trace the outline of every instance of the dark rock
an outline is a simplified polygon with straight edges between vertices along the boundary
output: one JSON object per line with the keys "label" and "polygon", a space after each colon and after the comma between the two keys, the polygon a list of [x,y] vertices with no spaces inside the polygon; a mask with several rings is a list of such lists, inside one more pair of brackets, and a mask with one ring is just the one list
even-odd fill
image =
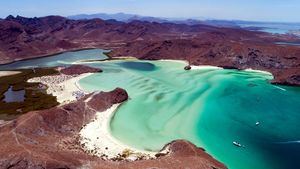
{"label": "dark rock", "polygon": [[184,70],[191,70],[191,66],[189,65],[188,65],[184,67]]}

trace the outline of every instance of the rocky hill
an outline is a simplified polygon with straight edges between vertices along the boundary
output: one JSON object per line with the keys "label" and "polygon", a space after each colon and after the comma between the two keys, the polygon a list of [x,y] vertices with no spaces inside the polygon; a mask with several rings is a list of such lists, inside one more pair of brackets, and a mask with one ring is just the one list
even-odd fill
{"label": "rocky hill", "polygon": [[271,71],[275,76],[274,83],[296,85],[300,85],[300,48],[296,46],[280,45],[276,45],[275,42],[295,42],[299,41],[296,36],[288,35],[275,35],[259,32],[249,31],[237,28],[223,28],[204,25],[191,25],[168,23],[161,23],[141,21],[134,21],[127,23],[111,20],[92,19],[90,20],[72,20],[58,16],[50,16],[38,18],[30,18],[9,16],[5,19],[0,21],[0,62],[2,64],[24,59],[44,56],[61,52],[86,48],[99,48],[112,49],[111,56],[132,56],[144,59],[184,59],[195,65],[206,64],[219,66],[227,68],[234,68],[241,69],[250,68]]}

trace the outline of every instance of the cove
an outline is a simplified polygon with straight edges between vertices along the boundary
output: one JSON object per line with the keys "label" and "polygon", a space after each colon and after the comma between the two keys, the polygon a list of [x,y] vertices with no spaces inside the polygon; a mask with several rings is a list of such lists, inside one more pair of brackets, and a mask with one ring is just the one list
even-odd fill
{"label": "cove", "polygon": [[73,64],[77,62],[82,63],[86,61],[95,60],[103,60],[108,58],[104,53],[104,52],[108,52],[107,50],[95,49],[90,49],[88,50],[83,50],[72,52],[67,52],[55,55],[44,57],[38,58],[19,61],[8,64],[0,65],[0,70],[6,70],[23,69],[36,68],[45,67],[49,67],[64,66]]}
{"label": "cove", "polygon": [[[227,70],[210,67],[204,69],[185,71],[183,63],[168,61],[138,61],[134,60],[128,61],[84,62],[79,62],[86,60],[103,60],[108,58],[103,54],[104,50],[95,49],[66,53],[49,57],[22,61],[0,66],[0,70],[7,70],[38,67],[48,67],[66,65],[77,63],[84,64],[102,69],[103,73],[96,73],[86,78],[82,79],[79,83],[82,88],[91,92],[100,90],[109,91],[117,87],[124,88],[128,93],[130,98],[115,113],[110,123],[110,131],[112,135],[124,143],[136,148],[154,151],[160,150],[166,144],[175,139],[186,139],[199,146],[205,148],[207,152],[220,161],[224,163],[231,169],[277,169],[300,168],[299,156],[300,150],[300,88],[296,87],[277,86],[269,83],[272,75],[258,72],[248,71]],[[246,147],[237,147],[232,144],[235,140]]]}
{"label": "cove", "polygon": [[[140,149],[154,151],[158,151],[167,143],[176,139],[186,139],[203,148],[210,154],[232,169],[277,169],[300,168],[299,156],[300,150],[300,89],[296,87],[277,86],[270,84],[269,80],[273,78],[271,74],[249,71],[228,70],[213,68],[185,71],[183,63],[168,61],[133,61],[129,63],[125,61],[111,61],[109,62],[88,64],[92,66],[102,68],[104,73],[97,73],[83,79],[79,83],[84,89],[91,92],[99,90],[110,91],[117,87],[124,88],[129,94],[130,99],[117,110],[110,123],[110,129],[113,136],[130,146]],[[246,147],[238,147],[233,145],[234,140]]]}

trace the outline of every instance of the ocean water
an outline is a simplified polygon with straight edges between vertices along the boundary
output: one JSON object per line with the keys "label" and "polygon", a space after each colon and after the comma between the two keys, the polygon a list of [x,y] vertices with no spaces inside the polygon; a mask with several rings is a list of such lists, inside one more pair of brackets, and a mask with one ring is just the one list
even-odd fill
{"label": "ocean water", "polygon": [[[271,74],[212,68],[187,71],[183,70],[184,64],[170,61],[113,61],[109,62],[90,64],[91,66],[100,67],[105,71],[101,73],[97,73],[80,81],[80,85],[85,89],[91,91],[99,90],[110,91],[117,87],[121,87],[127,90],[130,98],[116,112],[110,124],[110,128],[112,135],[124,143],[139,149],[154,151],[158,151],[167,143],[176,139],[186,139],[203,148],[209,153],[232,169],[279,169],[300,168],[300,88],[271,85],[268,81],[273,78]],[[243,147],[233,145],[234,141],[239,142]]]}
{"label": "ocean water", "polygon": [[300,46],[300,43],[296,43],[284,42],[276,42],[275,44],[289,46]]}
{"label": "ocean water", "polygon": [[260,28],[259,30],[261,31],[270,33],[275,34],[283,34],[290,33],[293,31],[299,31],[300,29],[300,23],[281,23],[263,22],[246,22],[244,23],[236,23],[240,26],[244,28],[249,28],[253,27]]}

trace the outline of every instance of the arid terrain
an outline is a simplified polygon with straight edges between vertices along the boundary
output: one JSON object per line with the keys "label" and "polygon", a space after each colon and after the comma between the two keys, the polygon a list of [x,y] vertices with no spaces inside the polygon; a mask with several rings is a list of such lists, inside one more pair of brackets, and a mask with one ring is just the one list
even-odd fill
{"label": "arid terrain", "polygon": [[[141,21],[132,21],[127,23],[111,20],[92,19],[88,20],[73,20],[58,16],[50,16],[38,18],[30,18],[9,16],[5,19],[0,20],[0,63],[5,64],[20,60],[46,56],[68,51],[79,50],[89,48],[99,48],[112,50],[107,54],[111,57],[131,56],[139,59],[156,60],[163,59],[186,60],[191,65],[208,65],[217,66],[229,69],[257,69],[271,72],[275,77],[271,83],[300,86],[300,46],[276,44],[276,42],[300,43],[300,39],[292,35],[276,35],[267,33],[245,30],[238,28],[224,28],[205,25],[190,25],[170,23],[161,23]],[[11,121],[0,121],[0,168],[14,169],[25,168],[124,168],[181,168],[226,169],[225,165],[217,161],[203,150],[184,140],[178,140],[166,145],[165,149],[169,149],[168,153],[158,153],[154,159],[144,159],[128,162],[124,153],[113,159],[107,160],[94,156],[92,152],[85,152],[79,140],[79,131],[95,117],[96,112],[101,112],[109,108],[114,104],[125,102],[128,98],[127,91],[118,88],[113,91],[88,94],[78,100],[57,106],[57,101],[48,109],[28,112]],[[101,72],[101,70],[88,67],[75,66],[60,70],[60,75],[70,76],[93,72]]]}
{"label": "arid terrain", "polygon": [[242,69],[249,68],[270,71],[275,77],[273,83],[291,85],[300,85],[300,57],[300,48],[296,46],[280,45],[276,45],[275,42],[298,42],[300,41],[296,36],[288,35],[276,35],[260,32],[254,32],[236,28],[223,28],[204,25],[189,25],[169,23],[153,23],[142,21],[134,21],[127,23],[111,20],[104,21],[100,19],[82,20],[72,20],[58,16],[52,16],[37,18],[30,18],[9,16],[5,19],[0,21],[0,60],[2,64],[19,60],[49,55],[65,51],[87,48],[101,48],[113,50],[110,56],[132,56],[141,59],[181,59],[189,61],[192,65],[209,65],[220,66],[226,68],[231,68]]}

